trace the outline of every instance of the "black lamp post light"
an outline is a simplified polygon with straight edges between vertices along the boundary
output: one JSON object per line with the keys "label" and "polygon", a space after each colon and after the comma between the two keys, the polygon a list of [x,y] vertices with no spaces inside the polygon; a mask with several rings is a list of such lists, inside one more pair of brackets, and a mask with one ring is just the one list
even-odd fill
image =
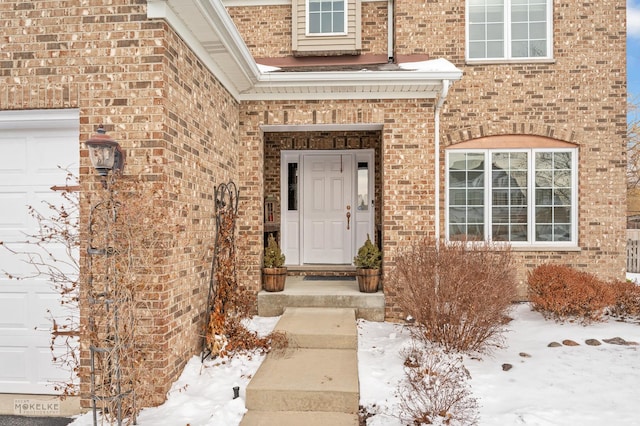
{"label": "black lamp post light", "polygon": [[93,166],[100,176],[106,177],[110,171],[121,174],[124,168],[125,157],[125,153],[117,142],[107,135],[103,125],[101,124],[98,129],[96,134],[84,143],[89,150],[89,156]]}

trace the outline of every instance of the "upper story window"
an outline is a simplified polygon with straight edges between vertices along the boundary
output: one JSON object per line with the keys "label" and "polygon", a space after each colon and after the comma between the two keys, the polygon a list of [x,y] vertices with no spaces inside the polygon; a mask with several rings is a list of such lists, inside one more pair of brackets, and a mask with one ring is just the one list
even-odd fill
{"label": "upper story window", "polygon": [[343,34],[345,30],[346,17],[345,0],[308,0],[308,14],[307,21],[309,34]]}
{"label": "upper story window", "polygon": [[552,0],[467,0],[467,60],[497,60],[548,59],[552,58]]}
{"label": "upper story window", "polygon": [[506,241],[515,246],[577,245],[577,148],[546,148],[526,149],[503,148],[491,149],[448,149],[446,159],[447,168],[446,181],[447,190],[446,201],[447,240]]}
{"label": "upper story window", "polygon": [[362,49],[361,8],[361,0],[292,0],[292,49],[294,56],[322,56],[359,55]]}

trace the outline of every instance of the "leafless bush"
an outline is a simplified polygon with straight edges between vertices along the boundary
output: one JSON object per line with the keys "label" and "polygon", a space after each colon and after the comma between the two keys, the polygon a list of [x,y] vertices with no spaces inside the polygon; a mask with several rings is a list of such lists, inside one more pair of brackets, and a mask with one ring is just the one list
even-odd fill
{"label": "leafless bush", "polygon": [[610,283],[615,295],[615,303],[608,309],[611,315],[623,318],[627,317],[640,318],[640,286],[634,282],[628,281],[615,281]]}
{"label": "leafless bush", "polygon": [[183,233],[178,225],[167,225],[166,217],[180,217],[167,202],[166,184],[147,180],[142,172],[136,175],[109,177],[105,188],[86,194],[88,203],[91,207],[89,218],[89,245],[83,295],[83,305],[88,324],[82,342],[92,348],[90,381],[92,398],[101,414],[104,423],[133,424],[140,408],[135,401],[148,399],[154,393],[155,377],[148,374],[153,355],[162,343],[157,340],[157,325],[164,319],[158,318],[153,295],[161,292],[164,262],[167,250],[174,248],[176,236]]}
{"label": "leafless bush", "polygon": [[470,386],[467,381],[471,377],[462,362],[462,356],[449,354],[434,346],[425,346],[423,342],[417,342],[416,346],[411,347],[403,352],[405,376],[404,380],[400,383],[398,391],[401,403],[400,404],[403,415],[413,420],[416,425],[440,423],[438,424],[472,425],[477,424],[478,408],[477,402],[472,396]]}
{"label": "leafless bush", "polygon": [[565,265],[544,264],[539,266],[528,273],[528,281],[529,299],[533,309],[540,312],[547,318],[552,318],[558,321],[573,319],[586,323],[602,320],[606,309],[614,304],[616,299],[613,287],[599,279],[595,275],[580,271]]}
{"label": "leafless bush", "polygon": [[501,343],[506,315],[516,295],[516,289],[511,254],[508,247],[489,244],[474,244],[462,242],[441,243],[425,240],[413,245],[396,257],[396,265],[389,278],[398,294],[398,303],[404,313],[415,320],[414,335],[417,339],[440,344],[446,351],[483,351]]}

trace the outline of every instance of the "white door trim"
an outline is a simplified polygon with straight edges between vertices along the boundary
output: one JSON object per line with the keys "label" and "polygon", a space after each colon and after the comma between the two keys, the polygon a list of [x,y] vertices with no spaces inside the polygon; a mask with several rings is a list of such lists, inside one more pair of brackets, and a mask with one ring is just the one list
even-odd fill
{"label": "white door trim", "polygon": [[[350,150],[285,150],[281,151],[280,159],[281,163],[280,186],[281,213],[280,234],[281,247],[286,257],[286,265],[302,265],[304,261],[304,241],[303,223],[304,213],[302,192],[304,188],[303,176],[304,158],[308,156],[321,155],[344,155],[346,160],[347,154],[352,164],[352,194],[350,227],[352,227],[351,238],[351,247],[352,255],[346,256],[351,260],[360,245],[365,241],[368,233],[373,237],[375,226],[375,199],[375,149],[352,149]],[[358,191],[358,163],[368,165],[368,175],[366,184],[368,201],[367,208],[357,209]],[[297,199],[289,206],[289,194]],[[289,173],[292,174],[290,183]]]}

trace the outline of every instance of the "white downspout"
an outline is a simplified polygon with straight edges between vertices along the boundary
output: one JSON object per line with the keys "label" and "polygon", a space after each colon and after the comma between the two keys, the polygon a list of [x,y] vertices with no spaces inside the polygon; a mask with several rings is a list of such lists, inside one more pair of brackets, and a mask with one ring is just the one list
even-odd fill
{"label": "white downspout", "polygon": [[388,44],[387,48],[388,52],[388,58],[389,62],[395,59],[394,44],[394,7],[393,0],[388,0]]}
{"label": "white downspout", "polygon": [[439,247],[440,239],[440,201],[439,197],[440,191],[440,160],[439,162],[440,157],[439,153],[440,149],[440,112],[449,90],[450,85],[450,81],[446,79],[442,81],[442,89],[435,106],[435,141],[434,145],[435,151],[434,157],[435,185],[435,233],[436,247]]}

